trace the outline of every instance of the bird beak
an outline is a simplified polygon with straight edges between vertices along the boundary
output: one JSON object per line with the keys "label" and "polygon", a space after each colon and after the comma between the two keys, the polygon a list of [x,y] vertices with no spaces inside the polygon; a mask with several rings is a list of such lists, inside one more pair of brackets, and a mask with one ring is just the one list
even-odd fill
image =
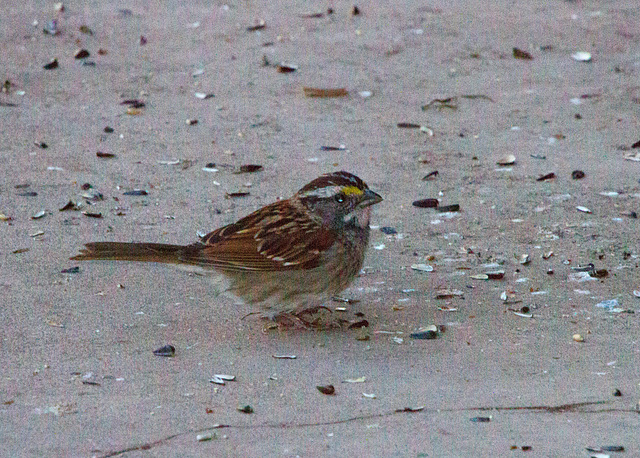
{"label": "bird beak", "polygon": [[367,189],[362,197],[362,199],[358,206],[363,208],[379,203],[384,199],[380,195],[373,191]]}

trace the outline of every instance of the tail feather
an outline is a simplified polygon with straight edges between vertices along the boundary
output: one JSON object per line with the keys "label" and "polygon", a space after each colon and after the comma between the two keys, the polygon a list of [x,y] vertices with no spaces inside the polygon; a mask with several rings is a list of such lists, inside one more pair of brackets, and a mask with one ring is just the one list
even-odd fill
{"label": "tail feather", "polygon": [[85,245],[80,254],[70,258],[72,260],[77,260],[81,261],[90,260],[116,260],[146,262],[171,263],[181,264],[181,254],[184,252],[185,246],[153,243],[133,243],[111,242],[93,242]]}

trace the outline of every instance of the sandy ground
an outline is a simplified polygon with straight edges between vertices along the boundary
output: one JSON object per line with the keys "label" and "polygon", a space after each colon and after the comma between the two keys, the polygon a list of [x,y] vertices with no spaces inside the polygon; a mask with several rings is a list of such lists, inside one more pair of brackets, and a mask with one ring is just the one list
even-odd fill
{"label": "sandy ground", "polygon": [[[1,319],[0,438],[4,456],[590,456],[586,447],[623,446],[627,456],[638,456],[639,341],[638,219],[640,163],[625,159],[640,138],[640,12],[635,1],[599,2],[418,1],[357,3],[361,14],[353,16],[352,3],[264,2],[67,2],[59,13],[52,2],[26,1],[4,8],[0,26],[0,78],[11,82],[0,96],[0,205]],[[292,192],[322,173],[342,169],[355,172],[386,199],[375,208],[371,245],[363,275],[343,295],[360,301],[347,306],[347,320],[362,312],[370,324],[367,333],[352,330],[263,332],[261,320],[244,315],[255,310],[214,294],[207,279],[162,266],[127,263],[75,263],[67,259],[87,240],[186,242]],[[460,205],[460,212],[447,213],[411,206],[423,197]],[[347,98],[305,98],[304,87],[347,88]],[[414,340],[409,334],[428,324],[442,327],[436,340]],[[96,220],[77,211],[58,211],[70,200],[103,217]],[[174,358],[155,357],[152,351],[167,343],[177,348]],[[242,164],[261,164],[264,170],[253,174],[233,174]],[[602,273],[599,279],[573,270],[590,262]],[[222,387],[208,381],[220,372],[238,378]],[[472,278],[496,269],[506,272],[500,281]],[[127,114],[127,98],[145,102],[137,114]],[[284,62],[299,67],[294,73],[279,73],[274,65]],[[332,384],[337,388],[334,396],[322,395],[315,386]],[[43,27],[55,18],[59,35],[43,34]],[[103,200],[89,204],[82,194],[102,192]],[[576,51],[590,52],[590,63],[571,58]],[[502,167],[495,163],[512,153],[516,164]],[[227,199],[225,194],[245,190],[248,197]],[[411,269],[414,263],[432,266],[431,273]],[[149,191],[147,196],[123,195],[134,188]],[[86,59],[73,59],[80,47],[91,53]],[[514,59],[514,46],[533,58]],[[416,123],[425,129],[399,128],[397,123]],[[596,304],[616,298],[612,311]],[[437,299],[448,288],[462,295]],[[253,414],[238,412],[237,407],[251,405]],[[209,433],[213,440],[199,442],[196,435]],[[574,169],[584,171],[583,179],[571,179]],[[386,235],[379,227],[393,227],[398,234]],[[264,29],[246,30],[263,18]],[[57,57],[58,69],[42,68]],[[97,158],[97,151],[114,154],[115,158]],[[215,162],[218,173],[201,170]],[[274,355],[295,355],[297,359],[274,359]],[[61,273],[78,265],[78,273]]]}

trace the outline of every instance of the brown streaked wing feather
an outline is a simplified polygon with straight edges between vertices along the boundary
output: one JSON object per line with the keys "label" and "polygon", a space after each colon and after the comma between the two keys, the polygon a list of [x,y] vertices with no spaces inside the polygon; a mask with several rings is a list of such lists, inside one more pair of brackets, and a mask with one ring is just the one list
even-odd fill
{"label": "brown streaked wing feather", "polygon": [[218,268],[222,270],[243,271],[271,271],[301,269],[309,269],[317,266],[322,252],[330,247],[336,240],[335,233],[321,227],[320,223],[306,219],[299,209],[287,202],[281,201],[260,209],[235,223],[218,229],[203,237],[201,242],[190,246],[184,251],[181,260],[186,263]]}

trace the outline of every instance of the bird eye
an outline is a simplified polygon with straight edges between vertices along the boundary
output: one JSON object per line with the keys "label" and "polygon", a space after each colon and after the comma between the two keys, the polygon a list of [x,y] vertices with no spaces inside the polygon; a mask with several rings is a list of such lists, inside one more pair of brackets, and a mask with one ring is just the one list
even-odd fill
{"label": "bird eye", "polygon": [[334,198],[336,201],[336,202],[341,203],[344,201],[345,197],[342,193],[339,193],[335,195]]}

